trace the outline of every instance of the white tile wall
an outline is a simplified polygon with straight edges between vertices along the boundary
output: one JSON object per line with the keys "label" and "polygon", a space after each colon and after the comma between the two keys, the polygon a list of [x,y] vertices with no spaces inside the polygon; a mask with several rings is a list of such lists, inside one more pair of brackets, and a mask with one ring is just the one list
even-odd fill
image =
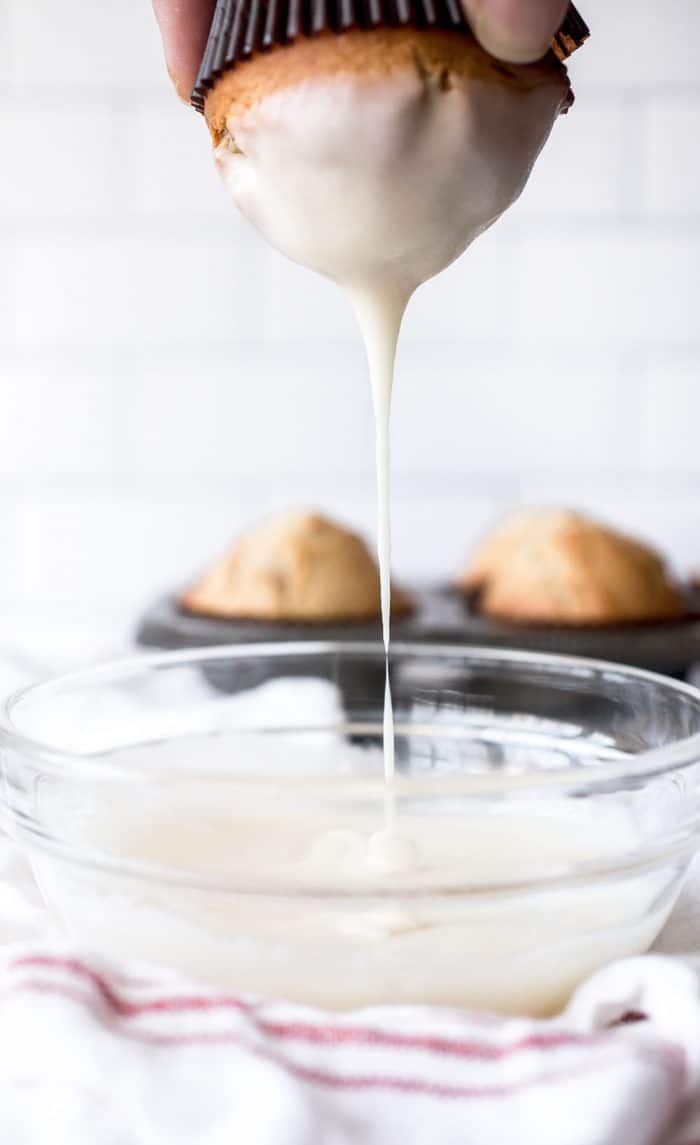
{"label": "white tile wall", "polygon": [[696,143],[700,138],[700,104],[687,97],[669,97],[648,109],[648,145],[645,174],[646,205],[649,212],[662,216],[698,216],[700,212],[700,171]]}
{"label": "white tile wall", "polygon": [[549,141],[538,162],[516,209],[518,216],[546,223],[550,220],[564,221],[577,217],[593,220],[604,220],[620,216],[625,188],[625,140],[628,128],[628,113],[623,101],[614,101],[593,91],[588,96],[579,98],[570,112],[555,124]]}
{"label": "white tile wall", "polygon": [[522,276],[519,293],[518,333],[523,337],[570,343],[574,342],[632,344],[640,342],[685,342],[695,337],[700,309],[700,232],[693,234],[685,228],[675,231],[625,223],[618,225],[592,228],[581,225],[561,230],[552,227],[524,241]]}
{"label": "white tile wall", "polygon": [[145,497],[140,487],[117,489],[110,483],[92,481],[90,491],[60,486],[40,495],[30,492],[21,496],[20,505],[22,524],[21,543],[24,571],[23,593],[46,615],[48,603],[58,613],[77,604],[96,612],[118,613],[126,608],[135,616],[145,598],[191,574],[206,555],[223,548],[231,531],[243,526],[251,503],[244,488],[212,496],[208,492],[156,487]]}
{"label": "white tile wall", "polygon": [[145,216],[155,224],[161,219],[190,222],[192,216],[221,220],[221,226],[235,232],[236,221],[232,216],[230,203],[211,157],[209,137],[199,116],[189,113],[167,92],[157,105],[124,109],[117,118],[118,130],[126,156],[125,176],[121,206],[123,211]]}
{"label": "white tile wall", "polygon": [[[116,431],[115,409],[117,396],[112,368],[109,362],[90,362],[82,356],[70,355],[59,361],[55,358],[38,361],[33,357],[23,360],[0,359],[0,401],[3,415],[0,419],[0,474],[8,485],[13,481],[31,482],[35,487],[50,489],[57,479],[70,478],[81,487],[88,487],[95,477],[108,478],[114,474],[121,451]],[[56,376],[58,366],[62,376]]]}
{"label": "white tile wall", "polygon": [[77,88],[87,99],[93,91],[101,93],[110,87],[136,96],[140,90],[162,88],[164,67],[161,61],[155,26],[144,4],[137,0],[114,3],[110,0],[62,0],[60,5],[53,0],[5,0],[9,21],[9,81],[20,90],[37,89],[74,94]]}
{"label": "white tile wall", "polygon": [[[0,529],[0,618],[45,615],[66,624],[108,614],[131,619],[152,594],[179,582],[257,514],[300,502],[319,505],[371,532],[375,521],[370,410],[362,353],[349,308],[334,287],[271,253],[229,207],[214,173],[204,124],[171,95],[148,0],[0,0]],[[459,564],[477,532],[511,504],[535,500],[581,504],[662,543],[681,567],[700,566],[700,71],[700,3],[695,0],[580,0],[595,37],[571,64],[578,102],[557,126],[521,203],[456,266],[421,291],[411,305],[400,350],[394,405],[395,566],[404,579],[446,576]]]}
{"label": "white tile wall", "polygon": [[698,446],[698,428],[700,424],[700,371],[697,360],[690,356],[682,360],[672,357],[651,363],[642,370],[644,415],[642,445],[644,461],[652,471],[662,477],[666,475],[686,475],[694,479],[700,478],[700,450]]}
{"label": "white tile wall", "polygon": [[[341,340],[356,344],[357,338],[352,311],[346,299],[333,283],[291,262],[273,250],[259,250],[260,239],[254,235],[257,248],[257,269],[263,284],[260,314],[264,324],[265,341],[272,343],[279,341],[299,340],[313,349],[320,339]],[[358,342],[352,359],[357,363],[361,352]],[[335,374],[340,355],[336,355]]]}
{"label": "white tile wall", "polygon": [[15,263],[16,245],[14,237],[9,233],[0,233],[0,345],[8,346],[14,342],[16,329],[13,284],[13,275]]}
{"label": "white tile wall", "polygon": [[479,350],[465,356],[463,345],[453,344],[430,350],[407,348],[400,358],[394,413],[394,469],[454,479],[467,489],[471,474],[514,475],[535,471],[566,472],[599,471],[614,475],[619,463],[619,447],[623,447],[627,459],[633,459],[639,435],[634,410],[635,387],[622,377],[613,353],[591,353],[567,363],[565,350],[553,344],[550,349],[523,350],[517,362],[510,354]]}
{"label": "white tile wall", "polygon": [[495,227],[480,238],[467,255],[420,289],[409,305],[403,331],[403,342],[407,345],[419,340],[461,340],[465,345],[486,340],[497,343],[512,333],[517,320],[522,262],[521,243],[518,233],[511,227]]}
{"label": "white tile wall", "polygon": [[122,446],[120,461],[124,476],[178,477],[181,481],[253,478],[260,483],[278,472],[286,477],[313,474],[318,497],[325,482],[340,477],[358,479],[373,471],[372,420],[368,387],[363,384],[361,354],[354,344],[348,348],[357,368],[337,374],[337,350],[332,345],[309,357],[304,345],[297,343],[265,345],[238,352],[233,364],[188,353],[186,360],[153,358],[140,363],[137,387],[130,386],[131,365],[121,372],[116,385],[130,390],[130,403],[118,402]]}
{"label": "white tile wall", "polygon": [[591,45],[590,60],[578,59],[573,66],[574,75],[582,80],[581,89],[590,85],[633,88],[642,95],[655,94],[659,88],[694,87],[697,83],[697,44],[700,33],[700,8],[694,0],[589,0],[580,5],[595,35],[595,44]]}
{"label": "white tile wall", "polygon": [[0,110],[0,136],[13,158],[13,162],[3,162],[0,172],[0,201],[3,217],[19,221],[79,219],[87,216],[112,214],[120,207],[116,185],[114,115],[107,109],[91,109],[51,107],[32,97],[28,102],[17,97],[5,102]]}
{"label": "white tile wall", "polygon": [[219,344],[231,345],[262,333],[262,292],[253,261],[252,237],[241,228],[214,242],[191,231],[185,233],[153,234],[144,226],[120,233],[67,235],[31,234],[17,248],[15,278],[18,342],[22,347],[63,345],[116,346]]}

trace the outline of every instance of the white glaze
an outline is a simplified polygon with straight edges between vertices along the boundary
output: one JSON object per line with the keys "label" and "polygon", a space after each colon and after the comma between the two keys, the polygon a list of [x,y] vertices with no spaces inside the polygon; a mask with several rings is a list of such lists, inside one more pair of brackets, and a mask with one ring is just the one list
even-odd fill
{"label": "white glaze", "polygon": [[[686,809],[673,783],[587,799],[511,789],[502,799],[465,799],[444,786],[444,797],[417,799],[415,782],[396,776],[400,833],[376,832],[381,818],[381,750],[349,743],[342,695],[329,681],[291,677],[225,696],[193,666],[180,692],[156,678],[143,693],[124,680],[101,692],[98,706],[78,688],[73,706],[58,705],[39,726],[46,743],[97,756],[83,760],[95,777],[40,785],[36,802],[44,838],[63,840],[75,863],[33,841],[33,861],[41,889],[77,941],[115,956],[161,962],[234,989],[343,1009],[382,1002],[419,1002],[537,1013],[554,1011],[583,977],[610,959],[643,951],[659,932],[676,896],[684,868],[676,853],[633,871],[628,859],[669,837]],[[440,716],[415,706],[412,727],[419,740],[440,731]],[[180,874],[183,883],[136,874],[140,862]],[[538,764],[540,749],[532,745],[514,753],[514,769]],[[288,729],[280,736],[259,730],[274,724]],[[554,876],[568,872],[586,876],[560,883]],[[110,860],[128,860],[127,870],[112,869]],[[591,873],[598,865],[609,873],[600,880]],[[144,782],[123,782],[143,772]],[[442,722],[454,720],[448,706]]]}
{"label": "white glaze", "polygon": [[[43,891],[81,942],[110,950],[112,955],[160,961],[234,989],[341,1009],[383,1002],[420,1002],[533,1013],[553,1012],[582,978],[611,959],[643,951],[658,932],[670,908],[680,878],[675,864],[634,874],[624,871],[624,855],[641,843],[632,807],[566,800],[513,802],[487,812],[401,814],[401,834],[378,839],[374,815],[353,811],[355,789],[337,775],[335,812],[319,794],[317,777],[285,785],[188,785],[181,793],[164,783],[145,787],[139,801],[117,784],[82,784],[79,790],[50,790],[45,822],[61,836],[104,855],[185,871],[197,883],[198,874],[241,891],[188,890],[164,880],[143,882],[107,868],[83,869],[37,850],[33,860]],[[608,879],[536,888],[536,877],[605,860],[613,867],[617,856],[622,869]],[[269,737],[261,736],[244,754],[265,772],[278,770],[277,756],[266,766]],[[166,746],[176,766],[187,749],[181,741]],[[499,893],[506,883],[531,884],[531,892]],[[189,741],[198,758],[208,763],[207,744]],[[466,893],[466,886],[492,886],[484,897]],[[299,744],[296,763],[306,768],[309,756]],[[236,761],[235,741],[227,740],[228,756]]]}
{"label": "white glaze", "polygon": [[270,94],[239,118],[232,114],[227,125],[238,152],[223,141],[215,154],[227,188],[239,207],[271,244],[292,259],[331,278],[347,288],[390,297],[394,319],[416,287],[446,267],[517,198],[558,113],[566,86],[555,71],[551,80],[526,93],[502,82],[453,77],[449,91],[409,69],[380,79],[344,75],[314,80]]}
{"label": "white glaze", "polygon": [[[385,772],[389,786],[394,776],[394,734],[388,659],[390,632],[390,570],[389,421],[395,350],[404,309],[417,286],[446,267],[517,198],[560,109],[564,88],[561,74],[526,93],[507,83],[452,75],[448,88],[412,66],[380,79],[345,74],[308,82],[267,95],[240,118],[232,115],[227,124],[230,137],[217,148],[216,157],[227,186],[238,206],[272,244],[291,258],[337,281],[350,295],[365,342],[375,411],[379,555],[383,636],[388,657],[384,724]],[[386,809],[392,823],[391,792]]]}

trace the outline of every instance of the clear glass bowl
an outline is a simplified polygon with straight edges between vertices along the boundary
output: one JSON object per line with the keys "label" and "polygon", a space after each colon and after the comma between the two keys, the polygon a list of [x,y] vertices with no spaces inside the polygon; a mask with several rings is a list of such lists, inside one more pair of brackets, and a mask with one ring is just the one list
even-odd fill
{"label": "clear glass bowl", "polygon": [[0,734],[1,800],[5,825],[26,846],[46,902],[75,939],[113,954],[160,961],[231,988],[343,1009],[378,1002],[422,1002],[541,1014],[557,1010],[580,979],[609,960],[648,949],[668,917],[697,844],[699,811],[700,693],[689,686],[634,669],[541,654],[397,644],[391,656],[396,723],[396,780],[387,798],[381,747],[384,659],[380,644],[308,644],[240,647],[141,656],[28,689],[8,701]]}

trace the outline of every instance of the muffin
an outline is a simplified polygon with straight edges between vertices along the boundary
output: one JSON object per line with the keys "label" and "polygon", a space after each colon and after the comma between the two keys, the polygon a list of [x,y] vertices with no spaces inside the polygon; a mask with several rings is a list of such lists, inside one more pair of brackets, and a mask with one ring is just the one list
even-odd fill
{"label": "muffin", "polygon": [[551,52],[538,64],[512,65],[493,59],[466,30],[406,26],[356,29],[337,34],[303,36],[240,60],[216,78],[206,96],[204,111],[224,183],[243,214],[281,253],[355,291],[377,283],[405,302],[416,287],[451,263],[517,199],[558,116],[569,107],[573,98],[565,65]]}
{"label": "muffin", "polygon": [[661,556],[653,549],[573,510],[534,509],[514,513],[482,541],[456,586],[466,594],[473,595],[475,606],[483,615],[510,622],[554,626],[604,626],[681,619],[688,611],[682,594],[672,580]]}
{"label": "muffin", "polygon": [[[321,623],[370,620],[380,616],[380,596],[378,568],[366,544],[358,535],[317,513],[297,512],[275,516],[247,532],[179,599],[180,607],[187,612],[219,618],[259,620],[269,622]],[[395,616],[412,612],[410,597],[399,589],[392,591],[392,611]]]}

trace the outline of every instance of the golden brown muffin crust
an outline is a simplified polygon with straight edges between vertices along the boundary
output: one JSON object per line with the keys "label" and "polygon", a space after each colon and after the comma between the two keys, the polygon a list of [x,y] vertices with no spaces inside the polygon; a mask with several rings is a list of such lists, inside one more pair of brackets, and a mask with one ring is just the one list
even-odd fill
{"label": "golden brown muffin crust", "polygon": [[[211,567],[180,599],[180,606],[189,612],[223,618],[308,623],[367,620],[380,617],[379,573],[375,562],[362,538],[317,513],[289,513],[269,520],[240,537],[225,556]],[[410,597],[399,589],[393,589],[392,613],[398,615],[412,612]]]}
{"label": "golden brown muffin crust", "polygon": [[512,516],[482,542],[467,569],[458,580],[458,587],[467,594],[476,594],[477,607],[485,616],[514,622],[560,626],[597,626],[679,619],[688,611],[682,594],[669,577],[663,559],[654,549],[572,511],[532,510]]}
{"label": "golden brown muffin crust", "polygon": [[350,73],[378,79],[407,68],[416,70],[423,78],[430,77],[447,88],[452,74],[509,84],[527,91],[559,75],[562,83],[562,111],[571,99],[566,67],[551,52],[541,61],[528,65],[511,65],[494,59],[468,34],[448,31],[407,28],[382,28],[372,30],[355,30],[340,34],[331,33],[299,39],[288,45],[278,46],[238,63],[220,77],[206,98],[205,116],[215,144],[221,140],[229,115],[240,117],[252,106],[273,92],[314,80]]}

